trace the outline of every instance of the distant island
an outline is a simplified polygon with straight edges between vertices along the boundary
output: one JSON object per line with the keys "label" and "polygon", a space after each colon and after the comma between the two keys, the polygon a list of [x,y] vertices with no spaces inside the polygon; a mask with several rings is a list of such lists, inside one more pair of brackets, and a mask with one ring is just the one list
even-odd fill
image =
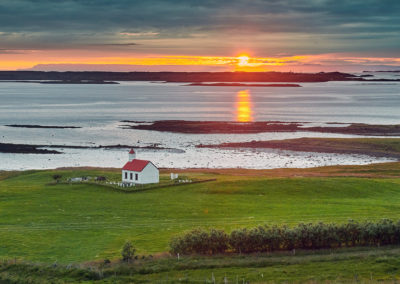
{"label": "distant island", "polygon": [[297,84],[255,84],[235,83],[205,83],[199,82],[201,83],[192,83],[184,86],[219,86],[224,87],[229,86],[252,87],[301,87],[301,85]]}
{"label": "distant island", "polygon": [[34,125],[16,124],[10,124],[8,125],[4,125],[8,127],[25,128],[43,128],[60,129],[71,129],[80,128],[82,127],[74,126],[61,126],[43,125]]}
{"label": "distant island", "polygon": [[17,79],[15,80],[0,80],[0,82],[11,82],[26,83],[30,83],[49,84],[120,84],[117,82],[113,81],[93,80],[54,80],[48,81],[34,80],[30,79],[22,80]]}
{"label": "distant island", "polygon": [[112,81],[94,80],[55,80],[51,81],[41,81],[38,83],[45,84],[119,84],[118,82]]}
{"label": "distant island", "polygon": [[368,73],[366,72],[371,73],[400,73],[400,70],[386,70],[388,71],[383,70],[371,71],[366,70],[362,72]]}
{"label": "distant island", "polygon": [[301,131],[325,133],[347,134],[352,135],[379,136],[400,136],[400,125],[374,125],[359,123],[353,123],[349,125],[341,127],[316,126],[314,127],[303,127],[301,122],[264,121],[248,122],[214,121],[196,121],[174,120],[162,120],[138,125],[136,121],[123,120],[124,125],[120,125],[121,128],[128,129],[148,130],[164,132],[199,134],[219,134],[223,133],[228,134],[274,132],[294,132]]}
{"label": "distant island", "polygon": [[0,71],[0,81],[20,81],[24,80],[49,81],[40,83],[49,84],[114,84],[118,81],[153,81],[185,83],[224,82],[274,82],[272,83],[281,82],[289,83],[312,82],[345,81],[398,81],[400,80],[377,79],[369,79],[356,75],[347,73],[335,72],[304,73],[282,72],[58,72],[28,71]]}

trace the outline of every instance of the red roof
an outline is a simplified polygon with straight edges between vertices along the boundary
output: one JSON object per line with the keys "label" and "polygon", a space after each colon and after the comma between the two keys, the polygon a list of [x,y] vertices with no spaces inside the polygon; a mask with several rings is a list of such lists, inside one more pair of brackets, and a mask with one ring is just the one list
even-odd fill
{"label": "red roof", "polygon": [[151,162],[146,160],[133,159],[132,161],[126,163],[122,169],[124,170],[140,172]]}
{"label": "red roof", "polygon": [[135,152],[132,148],[129,153],[130,154],[134,154]]}

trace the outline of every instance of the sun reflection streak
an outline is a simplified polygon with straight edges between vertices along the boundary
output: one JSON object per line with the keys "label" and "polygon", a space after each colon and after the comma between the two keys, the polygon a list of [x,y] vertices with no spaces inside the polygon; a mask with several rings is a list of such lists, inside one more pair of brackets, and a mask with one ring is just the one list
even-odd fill
{"label": "sun reflection streak", "polygon": [[249,122],[253,121],[251,104],[250,95],[250,91],[248,90],[243,90],[238,92],[237,91],[236,102],[236,120],[240,122]]}

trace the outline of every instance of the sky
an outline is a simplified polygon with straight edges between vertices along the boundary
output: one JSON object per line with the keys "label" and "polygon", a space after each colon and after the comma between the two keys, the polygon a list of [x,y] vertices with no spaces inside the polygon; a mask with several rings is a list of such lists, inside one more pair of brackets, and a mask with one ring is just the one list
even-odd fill
{"label": "sky", "polygon": [[116,71],[293,71],[298,72],[384,70],[400,70],[400,0],[394,0],[140,0],[0,0],[0,70],[93,70]]}

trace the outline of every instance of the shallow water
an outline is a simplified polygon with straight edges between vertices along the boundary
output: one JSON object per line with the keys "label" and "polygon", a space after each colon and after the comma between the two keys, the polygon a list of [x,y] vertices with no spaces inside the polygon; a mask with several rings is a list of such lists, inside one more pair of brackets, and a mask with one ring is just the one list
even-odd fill
{"label": "shallow water", "polygon": [[[346,155],[297,153],[288,151],[245,149],[235,150],[194,148],[199,144],[215,144],[225,142],[243,142],[255,140],[271,140],[304,137],[353,137],[347,135],[325,134],[305,132],[289,133],[230,134],[184,134],[124,129],[120,128],[120,120],[132,120],[149,121],[169,119],[243,121],[253,120],[257,121],[270,120],[311,122],[313,126],[331,122],[349,123],[358,122],[373,124],[398,124],[400,120],[400,83],[329,82],[325,83],[301,83],[302,88],[260,88],[185,86],[181,84],[138,82],[123,82],[119,85],[72,85],[21,83],[0,83],[0,143],[86,145],[90,146],[120,144],[147,146],[155,144],[185,151],[181,153],[166,151],[139,151],[138,158],[150,159],[160,167],[270,168],[283,167],[307,167],[340,164],[365,164],[390,159]],[[52,155],[0,154],[0,169],[16,169],[49,168],[64,166],[82,166],[121,167],[126,160],[127,155],[124,150],[82,149],[65,149],[63,155]],[[83,127],[79,129],[35,129],[6,127],[7,124],[73,125]]]}

